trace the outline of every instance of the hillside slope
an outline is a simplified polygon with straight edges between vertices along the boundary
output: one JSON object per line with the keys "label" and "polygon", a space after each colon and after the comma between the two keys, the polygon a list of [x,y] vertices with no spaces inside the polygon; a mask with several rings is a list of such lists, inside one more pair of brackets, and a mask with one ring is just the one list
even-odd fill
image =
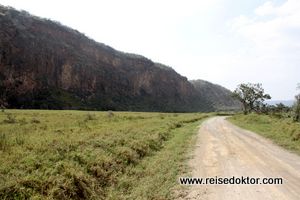
{"label": "hillside slope", "polygon": [[200,96],[200,98],[205,100],[206,101],[211,102],[212,107],[213,106],[214,110],[236,110],[241,108],[240,104],[236,99],[232,98],[232,92],[229,90],[219,85],[211,83],[207,81],[201,80],[194,80],[190,81],[198,92]]}
{"label": "hillside slope", "polygon": [[0,103],[10,108],[61,109],[84,109],[107,110],[181,112],[214,111],[214,107],[209,98],[204,98],[187,79],[179,74],[171,68],[154,62],[142,56],[133,54],[123,53],[101,43],[96,42],[77,31],[52,21],[33,16],[24,11],[20,12],[12,8],[0,6]]}

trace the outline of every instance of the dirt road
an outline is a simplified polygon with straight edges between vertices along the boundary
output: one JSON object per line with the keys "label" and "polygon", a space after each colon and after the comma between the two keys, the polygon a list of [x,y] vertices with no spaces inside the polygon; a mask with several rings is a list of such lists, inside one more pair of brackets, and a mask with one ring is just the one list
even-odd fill
{"label": "dirt road", "polygon": [[226,121],[225,117],[215,117],[209,119],[202,124],[198,135],[196,148],[190,161],[190,165],[192,168],[191,176],[204,178],[209,177],[239,177],[244,176],[265,178],[263,177],[279,177],[283,178],[283,185],[267,185],[263,184],[245,185],[195,185],[185,186],[188,190],[182,193],[180,199],[202,199],[209,200],[213,199],[234,200],[242,200],[255,199],[272,200],[276,199],[285,200],[300,200],[300,157],[285,150],[275,145],[268,140],[256,134],[237,127]]}

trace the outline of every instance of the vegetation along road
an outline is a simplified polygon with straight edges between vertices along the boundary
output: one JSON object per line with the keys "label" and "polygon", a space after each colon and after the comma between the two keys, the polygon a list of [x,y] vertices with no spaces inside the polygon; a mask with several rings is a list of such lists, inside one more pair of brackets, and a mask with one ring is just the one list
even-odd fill
{"label": "vegetation along road", "polygon": [[184,162],[187,150],[197,133],[198,126],[202,120],[211,115],[200,113],[181,114],[163,113],[106,112],[78,111],[21,110],[2,110],[0,114],[0,200],[23,199],[71,199],[80,200],[85,199],[89,200],[126,199],[172,199],[170,190],[177,185],[177,177],[180,173],[181,167]]}
{"label": "vegetation along road", "polygon": [[179,195],[184,199],[228,199],[232,200],[237,199],[299,199],[300,195],[300,157],[285,150],[266,139],[252,132],[240,128],[227,121],[225,117],[214,117],[204,121],[200,129],[198,136],[195,150],[189,164],[192,168],[192,177],[206,178],[209,177],[241,177],[266,178],[282,178],[283,184],[206,184],[186,186],[184,191]]}

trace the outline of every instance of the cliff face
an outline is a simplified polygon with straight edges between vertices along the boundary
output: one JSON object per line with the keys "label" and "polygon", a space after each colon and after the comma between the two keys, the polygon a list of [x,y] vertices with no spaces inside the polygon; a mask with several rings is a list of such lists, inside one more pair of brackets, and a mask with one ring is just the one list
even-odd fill
{"label": "cliff face", "polygon": [[103,44],[95,42],[76,31],[52,21],[36,17],[24,12],[20,12],[10,8],[0,6],[0,99],[7,107],[16,108],[73,109],[122,110],[151,111],[210,111],[214,109],[206,99],[201,99],[195,89],[186,78],[181,76],[172,69],[161,64],[155,63],[144,57],[137,55],[123,53],[115,50]]}
{"label": "cliff face", "polygon": [[199,98],[204,100],[205,101],[210,102],[210,104],[213,108],[216,111],[220,110],[224,111],[229,110],[239,110],[241,109],[241,105],[239,101],[238,101],[232,97],[232,92],[229,90],[219,85],[214,84],[207,81],[201,80],[192,80],[191,82],[198,93],[199,94]]}

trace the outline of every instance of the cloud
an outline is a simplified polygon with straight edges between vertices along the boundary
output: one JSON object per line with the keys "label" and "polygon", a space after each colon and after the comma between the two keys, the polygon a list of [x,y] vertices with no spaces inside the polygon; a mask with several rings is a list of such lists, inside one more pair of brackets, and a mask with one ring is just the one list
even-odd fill
{"label": "cloud", "polygon": [[255,14],[259,15],[260,16],[272,15],[276,13],[276,8],[272,2],[270,1],[267,2],[261,6],[259,6],[259,7],[255,9]]}
{"label": "cloud", "polygon": [[236,18],[229,23],[230,30],[232,34],[239,43],[239,48],[232,56],[236,57],[239,68],[245,72],[242,76],[245,81],[253,81],[262,82],[266,87],[277,99],[292,98],[297,82],[299,82],[300,67],[300,59],[299,55],[300,51],[300,0],[288,0],[280,5],[273,3],[275,1],[269,1],[259,6],[254,10],[252,15],[242,15]]}
{"label": "cloud", "polygon": [[274,51],[280,52],[282,54],[289,53],[291,52],[282,52],[283,49],[299,50],[300,39],[299,35],[300,31],[300,1],[296,0],[287,0],[283,5],[276,6],[270,1],[255,9],[255,16],[253,17],[241,16],[235,19],[232,25],[232,30],[241,36],[253,42],[260,50],[267,51],[274,53]]}

